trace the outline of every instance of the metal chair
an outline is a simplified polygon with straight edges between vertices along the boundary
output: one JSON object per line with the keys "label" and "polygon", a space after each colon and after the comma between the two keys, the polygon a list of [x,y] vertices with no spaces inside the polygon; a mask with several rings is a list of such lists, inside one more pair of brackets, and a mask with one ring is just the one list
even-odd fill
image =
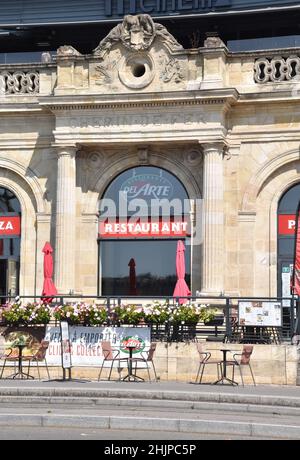
{"label": "metal chair", "polygon": [[234,380],[234,374],[235,366],[237,366],[240,372],[242,384],[244,387],[244,383],[242,371],[242,367],[246,366],[250,366],[249,367],[254,385],[255,387],[256,385],[253,372],[250,364],[250,360],[253,350],[253,345],[244,345],[242,351],[242,353],[237,353],[233,354],[233,361],[227,361],[227,366],[232,366],[232,380]]}
{"label": "metal chair", "polygon": [[153,360],[153,358],[156,348],[157,343],[151,343],[148,351],[143,351],[140,353],[140,357],[136,357],[132,358],[132,364],[135,364],[134,371],[134,375],[136,376],[137,367],[138,363],[143,363],[147,366],[146,367],[148,374],[149,380],[151,383],[150,368],[150,364],[152,364],[153,371],[154,373],[156,383],[158,380],[155,367]]}
{"label": "metal chair", "polygon": [[[203,351],[202,344],[198,342],[199,343],[196,343],[197,350],[199,354],[200,359],[199,364],[197,375],[195,381],[195,383],[201,383],[202,381],[203,375],[205,368],[206,365],[210,364],[215,365],[217,366],[217,370],[218,378],[219,379],[222,374],[222,361],[218,360],[210,359],[211,357],[211,353],[207,351]],[[200,379],[199,382],[198,381],[200,375]]]}
{"label": "metal chair", "polygon": [[47,372],[48,378],[50,381],[50,376],[47,362],[46,357],[46,353],[49,345],[49,341],[42,340],[38,349],[35,354],[31,355],[23,356],[23,361],[28,361],[28,373],[29,375],[31,365],[35,362],[37,366],[39,381],[40,379],[40,374],[39,363],[40,363],[44,361]]}
{"label": "metal chair", "polygon": [[0,379],[4,378],[3,377],[4,370],[6,366],[7,362],[14,362],[14,369],[16,369],[16,365],[18,361],[18,351],[13,348],[9,348],[7,349],[2,351],[0,357],[1,360],[4,360],[1,369]]}
{"label": "metal chair", "polygon": [[[126,368],[128,363],[128,358],[121,358],[119,357],[120,353],[120,351],[121,350],[112,348],[111,343],[108,341],[102,341],[101,343],[102,347],[103,359],[102,365],[100,369],[98,377],[98,381],[99,381],[102,373],[103,368],[105,363],[110,362],[111,362],[109,375],[108,380],[110,380],[112,372],[113,367],[115,362],[118,362],[119,366],[118,369],[122,368],[121,367],[121,361],[126,362]],[[120,372],[119,371],[119,381],[121,378]]]}

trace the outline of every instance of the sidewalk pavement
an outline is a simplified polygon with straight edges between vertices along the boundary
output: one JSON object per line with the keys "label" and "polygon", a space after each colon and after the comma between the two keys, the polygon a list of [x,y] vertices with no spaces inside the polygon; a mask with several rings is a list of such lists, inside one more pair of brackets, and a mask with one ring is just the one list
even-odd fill
{"label": "sidewalk pavement", "polygon": [[75,397],[118,398],[139,398],[157,400],[202,401],[223,402],[257,404],[280,405],[300,408],[300,387],[294,386],[265,385],[251,386],[242,386],[199,384],[176,382],[130,382],[108,381],[69,380],[20,380],[0,379],[0,397],[5,396]]}
{"label": "sidewalk pavement", "polygon": [[165,432],[190,433],[193,440],[193,433],[236,436],[264,439],[300,439],[300,387],[282,386],[244,386],[212,385],[170,382],[148,383],[105,381],[98,382],[83,380],[66,381],[10,380],[1,379],[0,384],[0,426],[10,427],[57,427],[92,428],[98,430],[147,430],[151,432]]}

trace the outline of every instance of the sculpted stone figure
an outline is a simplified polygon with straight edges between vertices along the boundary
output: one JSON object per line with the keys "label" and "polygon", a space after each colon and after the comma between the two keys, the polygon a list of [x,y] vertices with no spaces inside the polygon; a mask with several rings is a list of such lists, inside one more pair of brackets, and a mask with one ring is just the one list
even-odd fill
{"label": "sculpted stone figure", "polygon": [[207,48],[214,48],[225,47],[225,45],[221,38],[217,35],[215,34],[211,34],[213,35],[207,35],[207,37],[204,42],[204,47]]}
{"label": "sculpted stone figure", "polygon": [[70,45],[62,45],[64,46],[60,46],[57,50],[57,55],[60,56],[80,56],[81,54],[75,48]]}
{"label": "sculpted stone figure", "polygon": [[174,50],[182,49],[182,47],[163,25],[154,23],[150,15],[144,14],[140,14],[135,16],[131,15],[125,16],[123,22],[112,29],[108,35],[103,39],[93,53],[103,58],[115,43],[121,41],[124,46],[134,51],[145,50],[149,48],[156,37],[160,37],[161,40],[166,43]]}

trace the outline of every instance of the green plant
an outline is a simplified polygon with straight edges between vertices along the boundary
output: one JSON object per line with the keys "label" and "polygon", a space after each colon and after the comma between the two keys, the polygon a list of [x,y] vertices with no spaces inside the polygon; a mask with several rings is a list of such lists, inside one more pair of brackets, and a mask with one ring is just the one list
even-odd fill
{"label": "green plant", "polygon": [[207,306],[201,306],[199,320],[204,321],[202,322],[206,323],[213,320],[218,312],[218,309],[216,308],[211,308]]}
{"label": "green plant", "polygon": [[80,322],[80,318],[79,314],[80,312],[78,306],[75,304],[67,304],[65,305],[59,305],[54,308],[53,314],[54,318],[58,321],[67,321],[73,324],[79,324]]}
{"label": "green plant", "polygon": [[138,307],[135,305],[121,305],[114,307],[111,311],[111,315],[117,319],[122,324],[137,324],[144,319],[144,311],[142,307]]}
{"label": "green plant", "polygon": [[80,308],[79,309],[79,318],[81,322],[87,325],[98,325],[105,324],[107,321],[107,311],[106,307],[95,304],[81,304]]}
{"label": "green plant", "polygon": [[44,324],[49,323],[51,316],[51,310],[49,306],[41,303],[28,303],[24,304],[20,301],[12,303],[6,304],[3,310],[2,315],[2,320],[10,324]]}
{"label": "green plant", "polygon": [[171,321],[174,323],[191,323],[195,324],[199,322],[200,316],[200,311],[201,311],[198,306],[194,305],[183,304],[178,306],[174,308],[172,312]]}
{"label": "green plant", "polygon": [[167,302],[160,303],[159,301],[154,301],[152,304],[148,305],[144,308],[144,317],[145,321],[151,323],[162,324],[168,322],[172,313],[172,310],[170,306]]}
{"label": "green plant", "polygon": [[42,304],[36,304],[31,314],[31,316],[29,320],[29,323],[36,324],[48,324],[51,318],[51,307],[48,306],[50,305]]}

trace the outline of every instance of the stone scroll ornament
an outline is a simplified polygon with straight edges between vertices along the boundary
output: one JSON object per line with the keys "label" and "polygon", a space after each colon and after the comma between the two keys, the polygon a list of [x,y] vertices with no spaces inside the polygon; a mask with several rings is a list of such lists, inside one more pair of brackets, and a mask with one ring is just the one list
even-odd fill
{"label": "stone scroll ornament", "polygon": [[127,48],[133,51],[147,50],[151,45],[156,37],[158,37],[166,44],[167,44],[172,51],[182,50],[183,48],[162,24],[154,23],[150,16],[146,14],[140,14],[135,16],[131,15],[125,16],[123,22],[114,27],[106,37],[102,40],[98,46],[93,52],[93,54],[103,58],[110,50],[114,44],[120,42]]}

